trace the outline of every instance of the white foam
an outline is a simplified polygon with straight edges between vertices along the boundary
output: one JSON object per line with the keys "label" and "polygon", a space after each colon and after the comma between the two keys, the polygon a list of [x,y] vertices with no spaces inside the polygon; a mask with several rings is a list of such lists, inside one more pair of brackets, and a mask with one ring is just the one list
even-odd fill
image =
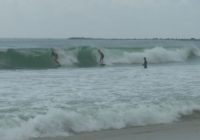
{"label": "white foam", "polygon": [[59,57],[58,56],[58,60],[62,66],[72,66],[78,62],[77,57],[76,59],[75,53],[70,51],[70,52],[64,50],[66,49],[58,48],[57,48],[56,51],[57,52]]}
{"label": "white foam", "polygon": [[189,59],[189,58],[192,54],[196,56],[200,56],[200,49],[195,47],[189,48],[182,48],[172,49],[168,49],[161,47],[154,47],[156,48],[146,49],[140,52],[136,51],[130,51],[132,52],[124,51],[122,54],[117,57],[116,56],[116,55],[111,52],[106,56],[107,61],[111,64],[119,63],[124,64],[139,64],[143,63],[143,58],[146,57],[148,61],[148,63],[160,63],[179,62],[183,62]]}
{"label": "white foam", "polygon": [[138,126],[142,126],[151,124],[168,123],[179,120],[181,114],[189,114],[195,109],[200,107],[192,104],[188,105],[180,104],[167,104],[169,105],[163,104],[157,105],[151,104],[147,105],[139,105],[134,107],[127,105],[121,104],[117,104],[109,108],[103,109],[99,109],[94,112],[88,111],[90,110],[84,111],[74,111],[54,110],[56,109],[50,110],[46,115],[39,115],[34,118],[30,119],[27,121],[23,121],[17,126],[9,128],[0,129],[1,140],[25,140],[31,137],[43,137],[68,136],[76,133],[85,132],[98,131],[104,129],[118,129],[127,127]]}

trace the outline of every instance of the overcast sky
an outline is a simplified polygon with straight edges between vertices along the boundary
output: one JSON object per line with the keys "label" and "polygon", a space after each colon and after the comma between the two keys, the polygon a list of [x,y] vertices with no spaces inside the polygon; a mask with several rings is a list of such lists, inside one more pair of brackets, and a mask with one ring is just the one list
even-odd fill
{"label": "overcast sky", "polygon": [[169,37],[176,38],[189,38],[191,37],[200,38],[200,0],[0,0],[0,37],[17,37],[40,38],[54,38],[81,37],[81,36],[88,37],[113,38],[149,38],[158,37],[165,38]]}

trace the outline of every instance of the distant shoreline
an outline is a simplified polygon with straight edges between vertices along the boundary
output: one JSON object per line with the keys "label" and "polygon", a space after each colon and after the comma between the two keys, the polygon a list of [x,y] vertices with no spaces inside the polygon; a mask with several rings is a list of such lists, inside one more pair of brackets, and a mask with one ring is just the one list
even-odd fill
{"label": "distant shoreline", "polygon": [[16,37],[8,38],[9,37],[5,38],[0,38],[0,40],[23,40],[21,39],[30,40],[173,40],[188,41],[200,41],[200,38],[101,38],[85,37],[77,37],[61,38],[47,38],[49,37],[45,38],[25,38],[21,37],[17,38],[18,37],[14,38]]}
{"label": "distant shoreline", "polygon": [[194,38],[99,38],[85,37],[71,37],[67,39],[72,40],[195,40],[200,41],[200,39]]}

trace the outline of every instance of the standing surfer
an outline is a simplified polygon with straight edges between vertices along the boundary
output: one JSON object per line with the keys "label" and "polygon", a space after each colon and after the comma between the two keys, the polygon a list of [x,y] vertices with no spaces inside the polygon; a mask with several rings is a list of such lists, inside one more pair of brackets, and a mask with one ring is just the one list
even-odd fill
{"label": "standing surfer", "polygon": [[146,57],[144,57],[144,61],[143,65],[146,70],[147,67],[147,62]]}
{"label": "standing surfer", "polygon": [[104,55],[102,51],[99,49],[98,48],[98,52],[100,55],[100,64],[103,64]]}

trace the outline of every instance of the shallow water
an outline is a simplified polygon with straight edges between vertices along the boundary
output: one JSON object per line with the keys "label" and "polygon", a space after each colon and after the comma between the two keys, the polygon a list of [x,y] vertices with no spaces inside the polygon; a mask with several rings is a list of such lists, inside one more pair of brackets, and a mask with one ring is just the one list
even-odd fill
{"label": "shallow water", "polygon": [[186,117],[192,119],[198,116],[200,108],[200,75],[199,71],[200,67],[197,55],[193,60],[181,62],[153,63],[148,63],[148,69],[144,69],[141,64],[106,65],[105,67],[96,66],[94,67],[66,67],[38,69],[0,69],[0,132],[1,140],[23,140],[33,137],[39,137],[66,136],[83,132],[97,131],[107,129],[116,129],[154,124],[167,123],[178,121],[185,121]]}

